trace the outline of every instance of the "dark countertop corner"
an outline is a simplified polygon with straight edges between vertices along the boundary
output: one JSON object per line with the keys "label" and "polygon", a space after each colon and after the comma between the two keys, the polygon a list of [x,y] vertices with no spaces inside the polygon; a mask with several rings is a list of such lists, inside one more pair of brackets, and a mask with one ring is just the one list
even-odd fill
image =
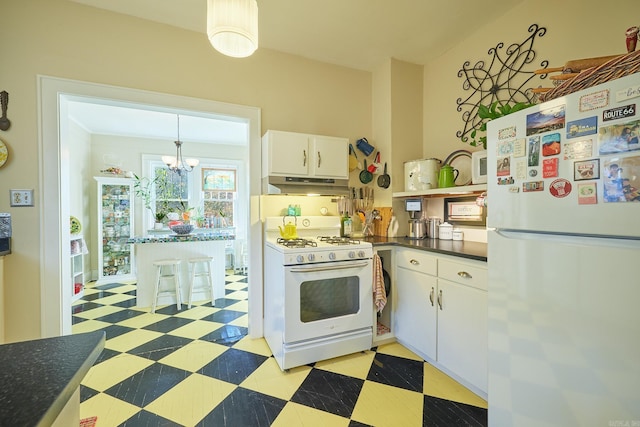
{"label": "dark countertop corner", "polygon": [[446,255],[453,256],[487,262],[487,243],[470,241],[460,241],[433,239],[410,239],[406,237],[388,237],[375,236],[368,237],[364,240],[371,243],[375,246],[392,245],[433,252]]}
{"label": "dark countertop corner", "polygon": [[102,351],[105,344],[105,331],[92,332],[6,344],[0,345],[0,426],[48,426],[54,422]]}

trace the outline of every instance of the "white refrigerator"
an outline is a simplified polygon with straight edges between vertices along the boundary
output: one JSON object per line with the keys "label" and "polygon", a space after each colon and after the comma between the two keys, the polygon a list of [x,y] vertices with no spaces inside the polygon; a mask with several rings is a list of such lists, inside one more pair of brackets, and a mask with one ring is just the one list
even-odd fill
{"label": "white refrigerator", "polygon": [[488,123],[488,204],[489,332],[488,417],[490,426],[640,426],[640,192],[640,115],[637,111],[640,101],[640,73],[625,77],[550,101]]}

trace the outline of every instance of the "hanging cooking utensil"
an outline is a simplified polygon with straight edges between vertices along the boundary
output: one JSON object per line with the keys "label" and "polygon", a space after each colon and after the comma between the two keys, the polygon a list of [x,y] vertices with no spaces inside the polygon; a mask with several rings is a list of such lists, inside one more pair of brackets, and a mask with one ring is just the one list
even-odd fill
{"label": "hanging cooking utensil", "polygon": [[379,187],[382,188],[388,188],[390,184],[390,176],[387,172],[387,162],[385,162],[384,167],[384,172],[382,175],[378,176],[377,182]]}
{"label": "hanging cooking utensil", "polygon": [[0,118],[0,130],[5,131],[9,129],[11,125],[10,120],[6,116],[6,110],[7,112],[9,98],[8,97],[8,92],[4,91],[0,91],[0,104],[2,115]]}
{"label": "hanging cooking utensil", "polygon": [[367,163],[365,158],[364,163],[364,169],[361,171],[359,176],[360,180],[363,184],[367,184],[371,182],[373,179],[373,175],[367,168]]}
{"label": "hanging cooking utensil", "polygon": [[355,150],[352,144],[349,144],[349,171],[353,171],[358,168],[358,161],[357,156],[355,152]]}

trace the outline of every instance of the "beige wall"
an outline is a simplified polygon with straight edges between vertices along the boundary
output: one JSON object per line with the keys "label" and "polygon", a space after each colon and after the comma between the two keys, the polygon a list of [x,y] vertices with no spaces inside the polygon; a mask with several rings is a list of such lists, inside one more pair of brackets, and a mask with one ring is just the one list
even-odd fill
{"label": "beige wall", "polygon": [[[6,341],[40,337],[40,234],[37,93],[37,75],[45,75],[259,107],[262,113],[262,132],[269,128],[357,138],[371,133],[371,73],[326,64],[262,49],[250,58],[239,60],[223,57],[211,47],[205,35],[112,13],[62,0],[3,0],[0,33],[4,66],[0,70],[1,89],[10,92],[8,116],[12,121],[12,128],[0,135],[10,149],[10,159],[0,171],[0,212],[11,212],[13,221],[13,252],[5,261]],[[36,205],[32,208],[9,208],[9,188],[35,188]]]}

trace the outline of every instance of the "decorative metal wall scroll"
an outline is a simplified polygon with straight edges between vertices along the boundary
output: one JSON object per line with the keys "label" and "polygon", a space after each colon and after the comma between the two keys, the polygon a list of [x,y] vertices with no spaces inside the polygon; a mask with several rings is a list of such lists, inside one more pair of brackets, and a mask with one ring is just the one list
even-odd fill
{"label": "decorative metal wall scroll", "polygon": [[[534,61],[536,56],[533,46],[535,39],[546,35],[546,28],[533,24],[528,29],[530,36],[522,42],[509,45],[504,52],[500,51],[504,46],[503,42],[498,43],[495,47],[488,50],[491,60],[487,65],[482,59],[471,67],[470,61],[466,61],[458,72],[458,77],[464,77],[463,90],[472,91],[466,99],[457,98],[457,111],[463,113],[462,117],[464,124],[463,130],[457,131],[456,135],[464,142],[469,142],[470,133],[480,128],[483,121],[478,115],[478,105],[490,106],[493,102],[498,101],[503,104],[507,103],[511,104],[519,102],[534,103],[535,97],[530,88],[523,89],[536,75],[533,70],[529,71],[525,67]],[[549,60],[545,60],[540,63],[541,68],[546,68]],[[541,74],[540,79],[546,78],[546,74]]]}

